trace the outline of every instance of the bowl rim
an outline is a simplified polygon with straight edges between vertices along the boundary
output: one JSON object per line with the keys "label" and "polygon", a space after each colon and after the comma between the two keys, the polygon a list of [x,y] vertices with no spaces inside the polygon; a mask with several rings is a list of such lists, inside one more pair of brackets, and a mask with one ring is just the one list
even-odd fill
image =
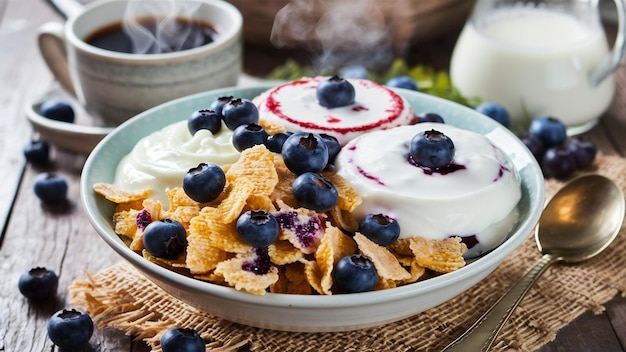
{"label": "bowl rim", "polygon": [[[527,189],[521,192],[530,196],[528,200],[529,204],[535,204],[529,210],[525,221],[516,225],[516,231],[512,232],[501,245],[458,270],[422,281],[388,289],[358,293],[326,295],[304,295],[273,293],[267,293],[263,295],[256,295],[182,275],[144,259],[128,247],[113,233],[97,220],[89,200],[88,193],[93,193],[91,184],[87,184],[88,178],[81,176],[80,192],[82,202],[90,222],[100,237],[120,255],[138,269],[149,276],[157,276],[159,281],[164,281],[171,285],[182,286],[196,292],[235,301],[267,306],[287,306],[297,308],[342,308],[381,304],[381,296],[385,297],[382,301],[388,301],[435,291],[465,278],[475,275],[475,268],[495,268],[512,252],[524,242],[536,225],[544,205],[544,180],[540,167],[528,149],[519,141],[520,150],[524,150],[528,159],[523,169],[529,168],[527,179],[521,176],[521,185],[524,189],[529,184],[536,185],[535,194],[530,194]],[[94,149],[84,164],[83,173],[88,172],[98,156],[110,141],[128,125],[145,118],[157,111],[208,95],[220,96],[235,91],[255,91],[259,93],[276,86],[276,84],[251,87],[228,87],[194,94],[176,99],[149,109],[127,120],[106,136]],[[423,99],[430,99],[439,103],[455,105],[465,113],[482,116],[483,120],[488,118],[468,107],[428,94],[401,89],[395,89],[400,95],[417,94]],[[517,138],[513,132],[492,120],[484,122],[508,138]]]}

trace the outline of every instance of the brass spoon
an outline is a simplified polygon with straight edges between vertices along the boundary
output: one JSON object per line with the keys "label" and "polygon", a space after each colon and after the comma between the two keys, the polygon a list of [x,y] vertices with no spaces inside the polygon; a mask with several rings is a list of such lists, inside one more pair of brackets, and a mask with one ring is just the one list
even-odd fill
{"label": "brass spoon", "polygon": [[462,335],[441,351],[488,351],[502,327],[533,284],[549,265],[557,262],[576,263],[592,258],[608,247],[616,237],[624,220],[625,208],[624,195],[614,182],[607,178],[599,175],[585,175],[577,178],[568,183],[552,198],[543,211],[535,231],[535,239],[542,256],[530,270]]}

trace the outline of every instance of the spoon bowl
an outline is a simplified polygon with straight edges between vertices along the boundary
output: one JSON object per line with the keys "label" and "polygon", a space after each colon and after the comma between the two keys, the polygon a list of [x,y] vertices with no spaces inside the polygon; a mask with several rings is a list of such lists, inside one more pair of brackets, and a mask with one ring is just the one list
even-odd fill
{"label": "spoon bowl", "polygon": [[603,176],[593,174],[574,179],[561,189],[557,195],[553,197],[544,210],[535,231],[535,239],[540,252],[544,254],[549,254],[559,260],[569,263],[581,262],[598,254],[611,244],[619,232],[624,216],[624,196],[621,190],[611,181]]}
{"label": "spoon bowl", "polygon": [[578,263],[598,255],[612,243],[618,234],[624,219],[625,209],[625,201],[623,193],[613,181],[601,175],[589,174],[572,180],[557,192],[544,209],[535,230],[535,239],[542,256],[528,272],[463,334],[443,349],[443,351],[488,351],[502,327],[533,284],[548,266],[556,262]]}

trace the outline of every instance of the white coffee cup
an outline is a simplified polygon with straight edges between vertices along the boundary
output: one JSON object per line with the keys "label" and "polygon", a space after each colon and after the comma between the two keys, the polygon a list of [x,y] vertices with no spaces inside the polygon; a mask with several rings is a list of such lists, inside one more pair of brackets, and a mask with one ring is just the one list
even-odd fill
{"label": "white coffee cup", "polygon": [[[241,72],[242,50],[242,14],[232,5],[222,0],[99,0],[70,13],[65,23],[52,22],[44,24],[40,29],[38,40],[41,54],[55,77],[67,91],[76,96],[90,114],[106,126],[116,126],[133,116],[152,107],[176,98],[212,89],[236,85]],[[170,16],[182,6],[187,11],[193,10],[191,14],[175,14],[179,17],[186,17],[209,24],[218,33],[213,42],[185,50],[162,53],[129,53],[103,49],[84,41],[94,33],[129,18],[138,18]]]}

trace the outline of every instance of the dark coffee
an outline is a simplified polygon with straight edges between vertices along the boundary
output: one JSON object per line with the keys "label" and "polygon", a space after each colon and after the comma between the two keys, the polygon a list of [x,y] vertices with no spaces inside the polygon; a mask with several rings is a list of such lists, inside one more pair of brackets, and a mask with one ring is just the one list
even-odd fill
{"label": "dark coffee", "polygon": [[143,54],[168,53],[191,49],[213,42],[217,38],[217,33],[211,24],[202,21],[183,18],[178,18],[174,20],[164,21],[160,19],[151,17],[136,19],[134,28],[122,22],[115,23],[99,29],[93,32],[85,38],[85,42],[100,48],[117,52]]}

